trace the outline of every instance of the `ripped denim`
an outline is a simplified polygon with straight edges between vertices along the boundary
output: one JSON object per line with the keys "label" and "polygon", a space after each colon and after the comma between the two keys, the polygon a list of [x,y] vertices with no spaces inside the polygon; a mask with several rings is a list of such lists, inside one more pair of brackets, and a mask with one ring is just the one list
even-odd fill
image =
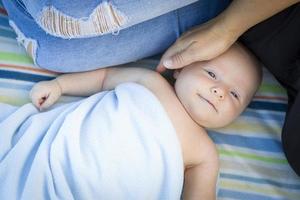
{"label": "ripped denim", "polygon": [[39,67],[54,71],[63,72],[70,72],[85,71],[122,64],[134,61],[160,53],[167,49],[184,32],[190,28],[205,22],[215,16],[220,12],[229,4],[230,0],[203,0],[199,1],[195,0],[166,0],[162,1],[156,0],[74,0],[2,0],[9,16],[10,24],[15,31],[19,42],[24,45],[28,53]]}
{"label": "ripped denim", "polygon": [[77,0],[26,0],[18,0],[20,4],[21,4],[40,26],[44,30],[48,33],[55,36],[65,38],[82,38],[102,35],[108,33],[113,33],[139,23],[177,9],[197,1],[198,0],[154,0],[150,1],[134,0]]}

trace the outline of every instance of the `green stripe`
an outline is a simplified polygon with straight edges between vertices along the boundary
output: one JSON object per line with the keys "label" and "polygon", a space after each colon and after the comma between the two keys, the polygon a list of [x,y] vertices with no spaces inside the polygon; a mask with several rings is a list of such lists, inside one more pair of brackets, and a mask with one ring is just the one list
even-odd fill
{"label": "green stripe", "polygon": [[25,104],[30,102],[30,99],[28,98],[11,97],[5,96],[0,96],[0,102],[2,103],[9,104],[15,106],[21,106]]}
{"label": "green stripe", "polygon": [[248,153],[244,153],[235,151],[231,151],[222,149],[220,149],[218,150],[220,155],[229,156],[243,157],[241,158],[256,160],[270,163],[281,164],[287,164],[287,163],[286,159],[274,158],[262,156],[257,155]]}
{"label": "green stripe", "polygon": [[[262,121],[257,122],[253,120],[254,121],[245,121],[244,119],[240,119],[238,118],[235,123],[231,123],[231,124],[223,128],[222,127],[222,131],[232,132],[236,132],[239,131],[243,133],[247,132],[260,133],[264,133],[270,130],[266,130],[266,124],[262,124]],[[281,132],[281,128],[280,124],[274,124],[276,123],[272,124],[272,133],[279,133]],[[261,118],[259,119],[261,120]]]}
{"label": "green stripe", "polygon": [[270,84],[264,83],[260,86],[259,91],[260,92],[269,92],[277,94],[284,94],[282,95],[286,94],[286,91],[280,86],[276,84],[277,85],[273,84]]}
{"label": "green stripe", "polygon": [[25,55],[6,52],[0,52],[0,60],[3,61],[11,61],[24,63],[29,64],[33,64],[33,62],[31,58],[29,56]]}

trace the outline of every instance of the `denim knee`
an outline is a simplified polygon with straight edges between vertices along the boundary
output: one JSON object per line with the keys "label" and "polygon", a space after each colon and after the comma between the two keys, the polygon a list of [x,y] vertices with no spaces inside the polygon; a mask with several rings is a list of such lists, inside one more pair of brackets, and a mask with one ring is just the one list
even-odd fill
{"label": "denim knee", "polygon": [[103,35],[109,33],[118,33],[120,30],[136,24],[145,21],[190,4],[197,0],[183,0],[179,1],[175,0],[164,0],[166,1],[154,0],[150,1],[146,0],[132,0],[128,1],[120,0],[71,0],[73,1],[65,0],[16,0],[23,4],[27,11],[35,20],[44,31],[51,35],[66,39],[91,37]]}

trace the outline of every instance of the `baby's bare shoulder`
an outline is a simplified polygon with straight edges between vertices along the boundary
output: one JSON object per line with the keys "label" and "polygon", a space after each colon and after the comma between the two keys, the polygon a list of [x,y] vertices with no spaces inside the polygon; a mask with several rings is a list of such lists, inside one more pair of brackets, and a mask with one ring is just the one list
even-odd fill
{"label": "baby's bare shoulder", "polygon": [[218,156],[215,144],[213,142],[208,135],[206,130],[195,122],[186,111],[176,95],[173,87],[162,77],[158,76],[155,84],[151,84],[152,90],[159,100],[164,108],[170,119],[176,131],[179,140],[181,145],[184,162],[185,166],[190,165],[195,165],[201,162],[205,162],[209,160],[217,159]]}
{"label": "baby's bare shoulder", "polygon": [[181,145],[182,153],[185,165],[186,166],[198,165],[200,163],[205,162],[209,162],[218,160],[218,154],[215,145],[208,135],[206,130],[195,122],[186,111],[185,109],[179,100],[173,88],[164,78],[160,76],[156,76],[151,82],[149,87],[157,97],[161,103],[169,117],[176,131],[179,141]]}

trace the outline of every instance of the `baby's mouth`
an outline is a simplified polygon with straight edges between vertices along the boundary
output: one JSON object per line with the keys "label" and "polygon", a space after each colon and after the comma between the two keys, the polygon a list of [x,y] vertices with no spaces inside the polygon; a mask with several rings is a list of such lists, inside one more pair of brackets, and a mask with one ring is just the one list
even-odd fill
{"label": "baby's mouth", "polygon": [[205,101],[218,113],[218,111],[213,103],[199,94],[197,94],[201,99]]}

